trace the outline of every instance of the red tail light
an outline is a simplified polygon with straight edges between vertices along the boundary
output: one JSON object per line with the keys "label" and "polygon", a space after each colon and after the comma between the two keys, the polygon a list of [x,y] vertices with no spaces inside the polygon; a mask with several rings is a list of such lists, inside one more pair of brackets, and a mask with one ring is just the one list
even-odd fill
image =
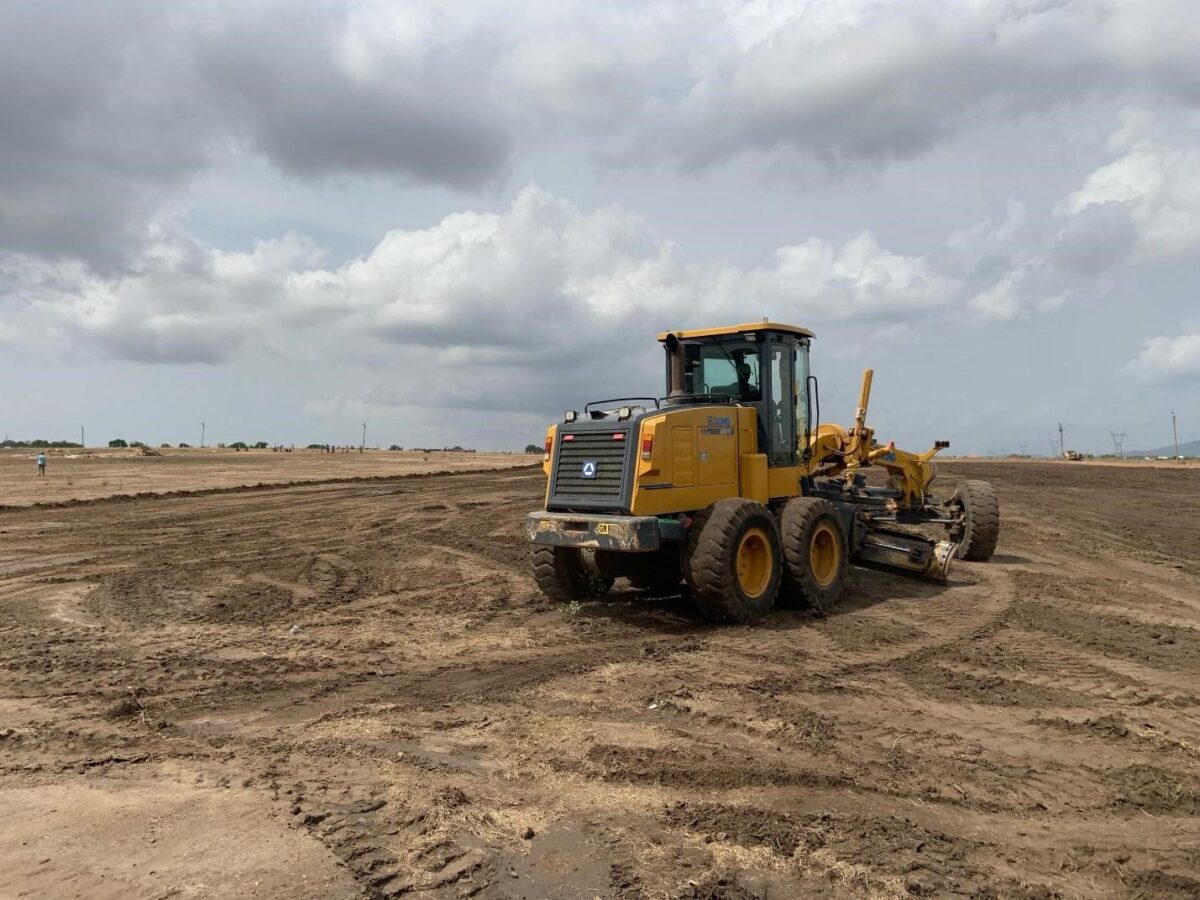
{"label": "red tail light", "polygon": [[651,458],[653,445],[653,434],[648,434],[643,437],[641,445],[641,459],[648,462]]}
{"label": "red tail light", "polygon": [[551,454],[553,442],[553,438],[547,435],[544,445],[544,461],[549,462],[551,458]]}

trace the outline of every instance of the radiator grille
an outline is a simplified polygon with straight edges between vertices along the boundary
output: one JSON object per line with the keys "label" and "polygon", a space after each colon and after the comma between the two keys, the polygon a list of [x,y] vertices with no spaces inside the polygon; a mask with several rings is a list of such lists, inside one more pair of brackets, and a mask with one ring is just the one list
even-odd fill
{"label": "radiator grille", "polygon": [[[627,452],[628,432],[622,432],[626,439],[614,440],[612,431],[598,432],[574,432],[571,441],[559,439],[557,464],[553,494],[557,498],[578,498],[590,501],[612,501],[614,505],[620,505]],[[590,461],[595,463],[595,477],[587,478],[583,475],[584,465]]]}

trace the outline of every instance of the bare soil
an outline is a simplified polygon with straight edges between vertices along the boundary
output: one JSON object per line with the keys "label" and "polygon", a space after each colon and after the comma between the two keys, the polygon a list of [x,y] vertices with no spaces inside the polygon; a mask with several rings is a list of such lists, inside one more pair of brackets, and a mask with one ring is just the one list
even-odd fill
{"label": "bare soil", "polygon": [[781,611],[754,627],[713,627],[692,619],[682,598],[643,595],[621,584],[606,600],[558,608],[537,595],[527,574],[522,518],[542,497],[541,472],[519,471],[297,486],[0,511],[0,810],[0,896],[121,897],[744,898],[809,896],[1196,897],[1200,888],[1200,469],[983,462],[945,464],[943,479],[986,478],[999,486],[1005,525],[993,562],[959,565],[946,586],[855,568],[847,602],[826,618]]}
{"label": "bare soil", "polygon": [[115,496],[134,497],[150,493],[161,494],[338,480],[348,481],[395,476],[526,466],[540,463],[541,455],[439,451],[340,451],[333,453],[298,449],[291,453],[268,450],[233,451],[224,448],[154,450],[154,455],[144,456],[134,449],[47,450],[47,474],[37,476],[36,449],[0,449],[0,509],[10,506],[46,505]]}

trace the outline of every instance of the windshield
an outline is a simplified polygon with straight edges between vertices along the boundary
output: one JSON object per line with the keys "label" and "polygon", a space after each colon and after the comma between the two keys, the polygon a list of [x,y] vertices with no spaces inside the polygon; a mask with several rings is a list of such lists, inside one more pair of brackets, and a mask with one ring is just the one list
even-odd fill
{"label": "windshield", "polygon": [[685,386],[688,393],[726,396],[741,402],[753,402],[761,400],[762,394],[760,359],[760,344],[743,340],[724,340],[686,346],[686,359]]}

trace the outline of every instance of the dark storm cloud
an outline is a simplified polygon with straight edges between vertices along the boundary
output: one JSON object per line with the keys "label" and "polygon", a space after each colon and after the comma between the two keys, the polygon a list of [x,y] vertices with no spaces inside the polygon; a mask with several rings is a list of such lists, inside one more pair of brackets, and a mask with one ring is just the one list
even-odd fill
{"label": "dark storm cloud", "polygon": [[64,4],[0,2],[0,251],[82,259],[109,272],[136,257],[152,220],[171,210],[173,198],[198,173],[219,164],[240,148],[260,152],[282,169],[304,177],[371,173],[455,187],[478,186],[503,168],[508,153],[508,134],[478,87],[482,79],[468,38],[435,34],[437,21],[425,22],[408,46],[361,47],[373,23],[352,20],[352,7],[322,3],[303,7],[149,3]]}
{"label": "dark storm cloud", "polygon": [[[197,114],[190,83],[178,70],[171,24],[163,6],[136,3],[54,4],[13,2],[0,8],[0,250],[55,256],[77,256],[106,265],[119,260],[167,196],[186,175],[204,163],[204,137],[210,127]],[[157,42],[134,39],[131,35],[156,33]]]}
{"label": "dark storm cloud", "polygon": [[463,32],[433,13],[412,17],[397,29],[383,8],[319,2],[306,5],[276,4],[252,12],[233,5],[214,26],[202,29],[196,48],[198,69],[230,116],[230,127],[282,168],[303,177],[349,174],[382,173],[462,188],[476,187],[497,173],[506,160],[510,141],[503,122],[486,97],[487,70],[496,53],[490,39],[470,30]]}
{"label": "dark storm cloud", "polygon": [[618,5],[409,4],[384,2],[118,2],[68,5],[0,0],[0,247],[6,251],[81,258],[113,269],[136,255],[149,223],[177,212],[182,192],[198,175],[248,151],[303,180],[375,175],[472,191],[505,174],[516,148],[550,154],[562,142],[578,141],[600,156],[618,152],[639,166],[667,160],[693,170],[753,152],[811,157],[838,166],[875,165],[928,152],[984,120],[1022,118],[1097,98],[1195,104],[1200,94],[1197,18],[1188,3],[994,0],[948,8],[931,0],[788,5],[653,3]]}

